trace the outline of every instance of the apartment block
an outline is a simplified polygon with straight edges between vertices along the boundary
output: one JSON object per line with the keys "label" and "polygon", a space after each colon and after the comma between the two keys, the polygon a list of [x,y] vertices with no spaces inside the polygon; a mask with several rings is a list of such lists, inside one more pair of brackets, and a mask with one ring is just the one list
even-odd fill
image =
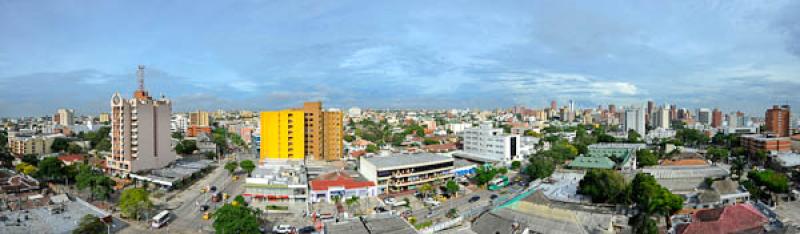
{"label": "apartment block", "polygon": [[503,129],[499,128],[493,128],[491,123],[483,123],[477,128],[470,128],[463,131],[463,153],[456,153],[454,156],[473,161],[488,163],[509,163],[515,160],[519,160],[520,150],[520,136],[514,135],[504,134]]}
{"label": "apartment block", "polygon": [[787,137],[770,137],[766,135],[756,134],[751,134],[749,135],[743,135],[740,137],[742,146],[748,149],[749,153],[754,154],[760,150],[768,152],[791,152],[791,139]]}
{"label": "apartment block", "polygon": [[112,153],[106,157],[107,167],[112,174],[125,175],[141,171],[165,167],[177,159],[176,154],[172,151],[171,140],[171,101],[163,97],[159,99],[153,99],[144,88],[144,66],[139,66],[137,73],[139,87],[134,93],[134,97],[130,99],[123,98],[118,92],[111,97],[111,135]]}
{"label": "apartment block", "polygon": [[63,134],[55,134],[48,136],[19,134],[15,132],[9,132],[8,139],[8,147],[11,154],[20,156],[28,154],[35,154],[39,155],[52,153],[51,148],[53,142],[56,137],[63,137]]}
{"label": "apartment block", "polygon": [[58,109],[56,114],[54,116],[54,122],[62,126],[67,126],[71,125],[74,121],[74,111],[71,109]]}
{"label": "apartment block", "polygon": [[767,110],[765,114],[765,126],[767,131],[777,135],[779,137],[787,137],[791,135],[790,113],[791,111],[789,105],[778,106],[776,105],[772,108]]}
{"label": "apartment block", "polygon": [[99,118],[99,122],[104,123],[106,123],[110,121],[110,117],[109,113],[100,113]]}
{"label": "apartment block", "polygon": [[189,115],[189,125],[192,126],[197,126],[206,127],[210,126],[209,115],[209,113],[204,111],[197,111],[195,112],[191,112]]}
{"label": "apartment block", "polygon": [[343,113],[338,111],[327,111],[323,113],[323,145],[322,143],[323,153],[320,158],[328,161],[339,160],[343,154],[343,136],[344,132],[343,125]]}
{"label": "apartment block", "polygon": [[303,160],[305,157],[305,127],[304,112],[301,110],[283,110],[277,111],[261,112],[260,119],[261,125],[260,160],[277,160],[281,159],[298,160]]}

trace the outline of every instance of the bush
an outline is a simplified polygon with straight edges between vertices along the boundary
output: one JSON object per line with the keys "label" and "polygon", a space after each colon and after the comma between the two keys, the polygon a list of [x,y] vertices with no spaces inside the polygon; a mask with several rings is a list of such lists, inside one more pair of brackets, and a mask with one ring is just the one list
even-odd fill
{"label": "bush", "polygon": [[516,170],[520,168],[521,166],[521,162],[519,161],[513,161],[511,164],[511,168],[512,170]]}

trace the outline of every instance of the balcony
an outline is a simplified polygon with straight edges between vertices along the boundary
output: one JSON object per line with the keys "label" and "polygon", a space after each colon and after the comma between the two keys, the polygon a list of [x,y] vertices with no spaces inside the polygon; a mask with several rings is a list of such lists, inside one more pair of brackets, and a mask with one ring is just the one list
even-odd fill
{"label": "balcony", "polygon": [[389,183],[392,186],[400,187],[403,186],[413,185],[417,184],[426,183],[442,179],[444,179],[454,176],[451,174],[439,174],[439,175],[427,177],[427,178],[410,181],[396,181]]}

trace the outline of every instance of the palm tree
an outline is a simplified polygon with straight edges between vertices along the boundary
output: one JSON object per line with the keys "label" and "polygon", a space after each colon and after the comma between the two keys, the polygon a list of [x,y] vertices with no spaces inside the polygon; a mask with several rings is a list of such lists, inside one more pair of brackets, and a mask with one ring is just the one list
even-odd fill
{"label": "palm tree", "polygon": [[354,216],[356,212],[353,211],[353,207],[358,205],[360,204],[359,197],[355,196],[353,196],[345,200],[345,202],[348,208],[348,209]]}
{"label": "palm tree", "polygon": [[428,195],[433,189],[432,185],[429,183],[425,183],[427,184],[423,184],[419,189],[419,192],[423,194],[424,197],[427,197]]}

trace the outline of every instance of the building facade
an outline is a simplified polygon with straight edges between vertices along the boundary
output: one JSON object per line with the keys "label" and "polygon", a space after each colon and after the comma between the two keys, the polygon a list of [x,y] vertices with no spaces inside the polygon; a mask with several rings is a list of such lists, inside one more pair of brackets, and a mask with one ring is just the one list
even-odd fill
{"label": "building facade", "polygon": [[197,111],[195,112],[191,112],[189,115],[189,125],[192,126],[202,126],[206,127],[210,126],[209,115],[209,113],[204,111]]}
{"label": "building facade", "polygon": [[144,73],[144,66],[140,66],[137,75],[139,79],[139,88],[134,93],[134,99],[124,99],[118,92],[111,97],[111,140],[112,148],[111,153],[106,157],[107,167],[112,174],[128,175],[129,173],[165,167],[176,160],[177,156],[172,150],[170,129],[171,111],[171,101],[163,97],[157,100],[152,98],[144,89],[143,77]]}
{"label": "building facade", "polygon": [[772,108],[767,110],[765,116],[765,126],[767,131],[777,135],[779,137],[787,137],[791,135],[790,128],[791,128],[790,119],[790,106],[788,105],[778,106],[776,105]]}
{"label": "building facade", "polygon": [[473,155],[477,157],[486,158],[492,161],[501,162],[508,162],[521,159],[519,158],[521,145],[520,142],[520,137],[516,135],[505,135],[503,129],[499,128],[493,128],[491,123],[485,123],[476,128],[465,129],[463,133],[463,148],[465,153]]}
{"label": "building facade", "polygon": [[54,117],[55,123],[60,125],[63,126],[71,126],[74,121],[74,111],[71,109],[58,109],[56,114]]}
{"label": "building facade", "polygon": [[630,107],[625,109],[625,121],[624,128],[626,132],[633,130],[641,136],[646,136],[645,110],[640,107]]}
{"label": "building facade", "polygon": [[427,183],[435,183],[444,181],[453,177],[454,159],[450,157],[427,153],[419,154],[396,154],[388,156],[370,157],[361,157],[359,165],[359,173],[368,180],[376,183],[379,193],[391,193],[417,189],[417,187]]}
{"label": "building facade", "polygon": [[328,161],[339,160],[343,154],[343,137],[344,133],[343,124],[343,113],[336,111],[325,111],[323,114],[323,145],[322,143],[323,155],[318,159],[323,159]]}
{"label": "building facade", "polygon": [[305,159],[305,147],[304,112],[300,110],[283,110],[279,111],[261,112],[260,157],[262,161],[267,159],[272,160],[278,159],[301,160]]}
{"label": "building facade", "polygon": [[791,139],[787,137],[770,137],[766,135],[756,134],[750,134],[748,135],[742,135],[740,138],[742,146],[748,150],[751,155],[756,153],[759,151],[764,151],[768,153],[773,152],[791,152],[792,148],[791,143]]}

